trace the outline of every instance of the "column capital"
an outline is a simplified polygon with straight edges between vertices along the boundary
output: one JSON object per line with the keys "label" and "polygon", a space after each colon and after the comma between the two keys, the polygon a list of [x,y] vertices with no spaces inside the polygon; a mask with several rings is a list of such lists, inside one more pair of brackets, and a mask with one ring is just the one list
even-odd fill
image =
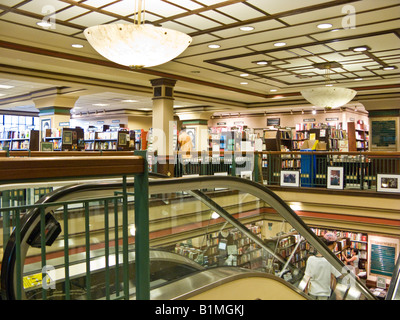
{"label": "column capital", "polygon": [[165,86],[174,87],[177,81],[178,80],[175,80],[167,78],[156,78],[158,79],[154,79],[150,80],[151,83],[153,87],[158,86]]}
{"label": "column capital", "polygon": [[70,110],[75,106],[75,102],[80,98],[76,96],[71,96],[56,94],[47,97],[41,98],[33,99],[36,108],[40,111],[39,115],[58,114],[70,114]]}

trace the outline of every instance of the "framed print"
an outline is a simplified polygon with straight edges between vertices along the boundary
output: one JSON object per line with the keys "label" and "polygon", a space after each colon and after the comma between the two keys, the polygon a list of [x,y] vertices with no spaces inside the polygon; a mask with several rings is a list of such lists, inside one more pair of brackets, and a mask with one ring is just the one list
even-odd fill
{"label": "framed print", "polygon": [[344,184],[343,181],[343,167],[328,167],[327,184],[327,188],[332,189],[343,189]]}
{"label": "framed print", "polygon": [[46,134],[46,129],[51,129],[51,119],[42,119],[41,122],[41,132],[42,140],[45,140]]}
{"label": "framed print", "polygon": [[53,151],[53,142],[41,142],[40,146],[40,150],[43,151]]}
{"label": "framed print", "polygon": [[280,174],[280,185],[282,186],[299,187],[300,183],[299,182],[299,171],[281,171]]}
{"label": "framed print", "polygon": [[72,131],[69,131],[63,130],[62,144],[65,145],[71,145],[72,143]]}
{"label": "framed print", "polygon": [[190,136],[192,144],[193,149],[197,148],[196,147],[196,143],[195,145],[196,139],[196,127],[186,127],[186,133]]}
{"label": "framed print", "polygon": [[240,174],[241,178],[249,180],[252,180],[252,171],[241,171]]}
{"label": "framed print", "polygon": [[377,177],[377,191],[382,192],[391,192],[400,193],[400,175],[392,174],[378,174]]}

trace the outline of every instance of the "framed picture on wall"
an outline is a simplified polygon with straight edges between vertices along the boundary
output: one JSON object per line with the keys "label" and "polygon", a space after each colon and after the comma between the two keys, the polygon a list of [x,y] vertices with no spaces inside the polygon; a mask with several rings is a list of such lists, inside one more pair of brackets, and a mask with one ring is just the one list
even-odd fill
{"label": "framed picture on wall", "polygon": [[382,192],[389,192],[400,193],[400,175],[392,174],[378,174],[377,177],[377,191]]}
{"label": "framed picture on wall", "polygon": [[195,149],[196,147],[196,143],[195,145],[196,139],[196,128],[194,127],[186,127],[186,133],[190,136],[192,144],[192,148]]}
{"label": "framed picture on wall", "polygon": [[327,184],[327,188],[332,189],[343,189],[344,184],[343,181],[343,167],[328,167]]}
{"label": "framed picture on wall", "polygon": [[287,170],[289,171],[281,171],[280,174],[280,185],[283,186],[295,187],[299,187],[300,183],[299,175],[299,171],[291,171]]}
{"label": "framed picture on wall", "polygon": [[51,129],[51,119],[42,119],[41,122],[41,134],[42,140],[45,140],[46,134],[46,129]]}

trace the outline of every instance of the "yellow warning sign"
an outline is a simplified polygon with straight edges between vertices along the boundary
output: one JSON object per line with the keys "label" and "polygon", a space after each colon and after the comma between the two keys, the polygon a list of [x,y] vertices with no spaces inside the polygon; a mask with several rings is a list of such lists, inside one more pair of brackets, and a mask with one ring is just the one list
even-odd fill
{"label": "yellow warning sign", "polygon": [[[36,287],[42,285],[42,273],[39,273],[37,274],[26,276],[23,278],[23,285],[25,289]],[[46,279],[46,281],[49,285],[50,281],[50,277],[47,276]]]}

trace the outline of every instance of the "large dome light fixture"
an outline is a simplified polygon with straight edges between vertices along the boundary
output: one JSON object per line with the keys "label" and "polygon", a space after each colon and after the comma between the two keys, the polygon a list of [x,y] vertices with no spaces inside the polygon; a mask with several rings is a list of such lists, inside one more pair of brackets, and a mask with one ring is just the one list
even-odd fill
{"label": "large dome light fixture", "polygon": [[156,66],[170,61],[179,55],[188,47],[192,40],[190,36],[178,31],[155,26],[148,24],[144,24],[142,17],[144,14],[144,0],[135,1],[135,12],[137,12],[137,17],[134,24],[112,24],[93,26],[84,30],[84,34],[91,46],[100,54],[109,60],[122,65],[137,69],[140,68]]}
{"label": "large dome light fixture", "polygon": [[325,75],[326,85],[322,87],[312,88],[302,90],[301,93],[304,98],[313,105],[317,107],[322,107],[327,110],[345,105],[353,99],[357,93],[355,90],[346,88],[338,87],[333,87],[331,83],[330,76],[330,69],[333,67],[340,67],[340,64],[336,62],[329,62],[321,64],[316,64],[313,66],[321,69],[325,69]]}
{"label": "large dome light fixture", "polygon": [[322,107],[328,110],[333,108],[337,108],[346,104],[354,98],[357,92],[351,89],[339,87],[316,87],[318,88],[313,88],[302,90],[301,93],[304,98],[313,105],[317,107]]}

